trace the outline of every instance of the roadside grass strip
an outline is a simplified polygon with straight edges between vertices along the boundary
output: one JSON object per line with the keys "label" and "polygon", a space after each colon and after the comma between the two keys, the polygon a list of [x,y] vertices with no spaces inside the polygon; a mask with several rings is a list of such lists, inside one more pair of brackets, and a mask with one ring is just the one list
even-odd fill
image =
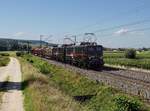
{"label": "roadside grass strip", "polygon": [[[70,106],[70,108],[74,108],[74,104],[78,106],[79,109],[74,111],[80,111],[78,110],[87,111],[149,111],[149,109],[139,98],[132,96],[126,94],[113,88],[107,86],[102,83],[92,80],[89,79],[84,76],[80,75],[80,74],[61,67],[50,64],[38,57],[37,57],[30,55],[24,55],[22,61],[24,61],[22,68],[24,68],[27,61],[28,61],[28,65],[30,62],[30,64],[27,69],[22,69],[25,76],[26,75],[23,80],[29,80],[29,77],[30,78],[34,79],[34,83],[30,81],[31,82],[30,87],[27,87],[24,92],[25,94],[25,104],[27,104],[28,108],[31,107],[37,108],[36,111],[40,108],[41,108],[38,102],[40,101],[41,104],[44,104],[44,106],[49,108],[61,103],[62,103],[62,101],[69,97],[73,102],[71,102],[73,106]],[[64,94],[64,99],[59,99],[62,97],[57,95],[58,99],[55,103],[50,102],[50,100],[54,97],[49,95],[58,94],[55,92],[59,92],[60,91],[62,95],[63,94]],[[61,111],[65,111],[66,110],[61,107]],[[28,78],[27,74],[32,73]],[[42,66],[43,67],[48,69],[44,69],[41,70]],[[35,98],[39,101],[34,101],[36,100],[33,98]],[[42,70],[46,70],[46,74],[45,71]],[[33,64],[34,68],[32,66]],[[52,110],[55,111],[55,109]],[[29,71],[26,70],[31,70]],[[28,79],[25,78],[27,77]],[[53,89],[50,88],[55,88]],[[49,100],[49,105],[48,102]]]}
{"label": "roadside grass strip", "polygon": [[20,58],[22,68],[23,78],[22,88],[24,96],[24,103],[25,111],[84,111],[79,103],[75,102],[71,97],[67,95],[57,88],[55,84],[52,82],[48,80],[50,79],[46,76],[40,73],[39,70],[38,70],[26,61],[25,60]]}

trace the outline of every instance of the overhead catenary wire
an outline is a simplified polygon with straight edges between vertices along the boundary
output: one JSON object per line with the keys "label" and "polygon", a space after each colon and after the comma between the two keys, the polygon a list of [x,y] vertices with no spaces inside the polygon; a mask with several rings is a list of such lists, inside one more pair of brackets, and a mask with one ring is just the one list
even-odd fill
{"label": "overhead catenary wire", "polygon": [[[131,26],[137,25],[150,22],[150,17],[149,19],[141,20],[137,21],[124,24],[114,26],[106,28],[100,29],[98,29],[94,31],[91,32],[93,33],[98,33],[106,31],[108,31],[119,28]],[[84,34],[82,33],[78,34],[75,36],[81,36]]]}
{"label": "overhead catenary wire", "polygon": [[[92,31],[92,33],[96,33],[97,34],[104,31],[108,31],[119,28],[127,26],[125,27],[130,26],[131,26],[145,23],[150,22],[150,20],[140,20],[142,21],[137,21],[129,23],[118,25],[106,28],[98,29],[94,31]],[[142,10],[148,7],[145,7],[145,3],[143,3],[143,4],[134,8],[124,11],[126,12],[121,12],[119,13],[120,17],[119,15],[120,18],[122,14],[125,15],[133,14],[137,13],[137,12]],[[79,30],[80,30],[92,27],[96,25],[99,25],[99,22],[96,22],[96,23],[88,25],[82,28],[79,28]],[[108,19],[116,18],[117,17],[118,19],[118,16],[114,16],[116,15],[109,17]],[[76,35],[77,37],[80,36],[81,36],[85,33],[81,33]],[[11,36],[16,37],[16,36],[10,34],[10,37]],[[3,35],[5,36],[9,36],[9,35]],[[4,36],[2,35],[0,35],[0,36]],[[104,20],[105,22],[105,17]]]}
{"label": "overhead catenary wire", "polygon": [[94,33],[98,33],[99,32],[112,30],[117,28],[121,28],[124,27],[137,25],[150,22],[150,19],[145,19],[147,20],[143,20],[129,23],[118,25],[112,27],[101,29],[99,29],[95,31],[92,32]]}
{"label": "overhead catenary wire", "polygon": [[[148,7],[145,6],[145,3],[142,3],[141,5],[129,10],[127,10],[124,12],[122,12],[118,13],[119,16],[114,15],[108,18],[108,19],[110,19],[122,17],[122,15],[126,15],[135,14],[140,11]],[[96,26],[100,25],[100,22],[95,22],[95,23],[84,26],[77,29],[75,30],[80,30],[81,32],[81,30],[90,28]],[[80,33],[75,35],[80,36],[83,34]],[[101,20],[101,22],[106,20],[107,18],[103,18],[105,19]],[[67,33],[63,35],[65,35],[69,33],[70,32],[65,32]]]}
{"label": "overhead catenary wire", "polygon": [[[140,28],[136,29],[128,30],[125,32],[128,33],[135,32],[146,31],[150,30],[150,27],[145,27],[147,28]],[[108,34],[102,35],[98,35],[101,36],[106,37],[115,36],[115,33],[110,33]],[[119,35],[119,34],[118,33],[118,35]]]}

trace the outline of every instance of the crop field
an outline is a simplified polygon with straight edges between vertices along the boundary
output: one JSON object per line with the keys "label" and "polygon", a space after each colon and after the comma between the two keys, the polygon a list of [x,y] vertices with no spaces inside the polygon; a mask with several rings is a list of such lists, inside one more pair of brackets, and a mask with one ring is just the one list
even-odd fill
{"label": "crop field", "polygon": [[137,52],[136,54],[136,58],[134,59],[129,59],[125,58],[124,53],[126,52],[120,51],[105,51],[104,54],[104,60],[106,64],[115,65],[123,66],[132,67],[146,69],[150,69],[150,51]]}

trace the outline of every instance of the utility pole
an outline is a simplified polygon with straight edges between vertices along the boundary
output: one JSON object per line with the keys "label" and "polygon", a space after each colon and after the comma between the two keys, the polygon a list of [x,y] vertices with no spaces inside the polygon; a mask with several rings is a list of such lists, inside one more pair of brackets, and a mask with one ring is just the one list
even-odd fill
{"label": "utility pole", "polygon": [[42,39],[43,35],[40,35],[40,48],[42,48]]}
{"label": "utility pole", "polygon": [[51,39],[53,35],[47,35],[47,39],[46,37],[44,40],[46,43],[46,47],[48,47],[50,39],[50,37]]}
{"label": "utility pole", "polygon": [[76,38],[76,35],[72,35],[68,37],[68,35],[65,35],[67,36],[63,39],[70,40],[72,43],[73,41],[73,43],[75,46],[77,42]]}
{"label": "utility pole", "polygon": [[29,46],[30,42],[28,40],[27,43],[27,49],[29,55]]}
{"label": "utility pole", "polygon": [[74,45],[76,45],[76,35],[72,36],[74,37]]}
{"label": "utility pole", "polygon": [[[53,36],[51,35],[47,36],[49,35],[40,35],[40,47],[41,49],[43,44],[42,43],[43,41],[47,42],[47,43],[46,46],[48,47],[48,42],[46,41],[49,41],[47,40]],[[49,36],[46,38],[44,37]],[[45,44],[44,43],[44,45],[45,45]]]}

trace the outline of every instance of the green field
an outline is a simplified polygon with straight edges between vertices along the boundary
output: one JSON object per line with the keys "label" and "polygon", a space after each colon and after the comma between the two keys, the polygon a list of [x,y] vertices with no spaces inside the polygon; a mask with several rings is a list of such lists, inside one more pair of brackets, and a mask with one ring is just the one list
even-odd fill
{"label": "green field", "polygon": [[137,52],[136,57],[135,59],[129,59],[125,58],[124,53],[126,52],[120,51],[105,51],[104,54],[104,60],[106,64],[115,65],[125,66],[130,67],[141,68],[146,69],[150,69],[150,51]]}

